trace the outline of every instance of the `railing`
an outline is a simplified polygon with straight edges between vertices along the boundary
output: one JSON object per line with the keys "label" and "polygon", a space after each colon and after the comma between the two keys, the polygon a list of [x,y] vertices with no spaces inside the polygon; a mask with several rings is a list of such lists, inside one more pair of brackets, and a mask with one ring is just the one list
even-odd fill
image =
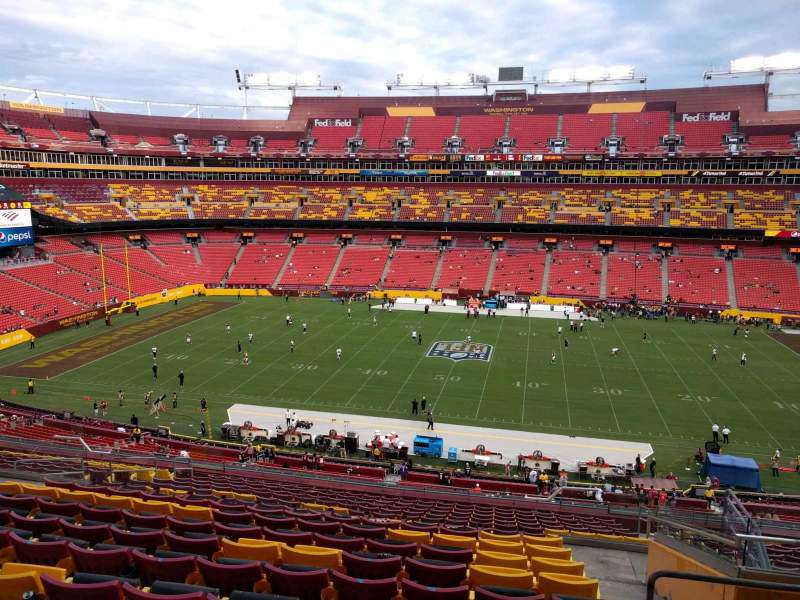
{"label": "railing", "polygon": [[723,577],[698,574],[679,571],[662,570],[654,572],[648,577],[646,591],[646,600],[653,600],[655,595],[655,587],[658,580],[667,578],[674,579],[724,585],[730,585],[758,589],[780,591],[797,593],[800,592],[800,585],[768,581],[764,581],[741,578]]}

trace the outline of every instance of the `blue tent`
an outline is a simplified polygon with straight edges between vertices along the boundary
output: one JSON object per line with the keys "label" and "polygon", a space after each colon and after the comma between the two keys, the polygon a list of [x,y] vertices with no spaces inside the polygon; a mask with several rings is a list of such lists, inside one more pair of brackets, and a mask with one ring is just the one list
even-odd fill
{"label": "blue tent", "polygon": [[717,477],[722,485],[755,490],[760,490],[760,475],[758,465],[754,459],[734,456],[708,453],[702,471],[703,476]]}

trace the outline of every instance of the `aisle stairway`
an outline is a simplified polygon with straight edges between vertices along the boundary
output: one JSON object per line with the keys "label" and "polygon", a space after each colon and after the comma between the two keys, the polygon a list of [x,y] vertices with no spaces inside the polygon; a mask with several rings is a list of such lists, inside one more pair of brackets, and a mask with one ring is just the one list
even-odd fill
{"label": "aisle stairway", "polygon": [[444,261],[445,251],[441,251],[437,262],[436,267],[432,281],[431,286],[432,289],[436,289],[440,276],[442,270],[442,266]]}
{"label": "aisle stairway", "polygon": [[609,255],[607,253],[603,253],[601,260],[601,268],[599,288],[599,298],[605,300],[607,297],[608,268],[609,259]]}
{"label": "aisle stairway", "polygon": [[287,254],[283,264],[281,267],[272,284],[272,287],[278,287],[283,276],[286,270],[291,263],[294,253],[296,249],[296,246],[292,246]]}
{"label": "aisle stairway", "polygon": [[542,277],[541,292],[542,295],[547,295],[549,286],[549,279],[552,261],[552,252],[547,252],[546,254],[543,275]]}
{"label": "aisle stairway", "polygon": [[225,273],[222,280],[223,285],[227,284],[229,278],[245,251],[247,245],[241,245],[228,268]]}
{"label": "aisle stairway", "polygon": [[485,283],[483,287],[483,296],[487,297],[489,294],[494,276],[496,265],[498,251],[495,248],[492,253]]}
{"label": "aisle stairway", "polygon": [[669,256],[664,256],[662,260],[661,269],[662,267],[662,301],[666,302],[667,297],[669,294]]}
{"label": "aisle stairway", "polygon": [[327,278],[325,283],[326,287],[330,287],[332,284],[335,276],[338,271],[344,255],[347,246],[342,246],[339,251],[333,266]]}
{"label": "aisle stairway", "polygon": [[385,280],[390,271],[392,264],[392,260],[394,256],[394,249],[390,253],[384,266],[384,268],[379,281],[379,286],[382,290]]}
{"label": "aisle stairway", "polygon": [[734,276],[733,260],[725,260],[729,299],[730,308],[738,308],[736,293],[736,288]]}

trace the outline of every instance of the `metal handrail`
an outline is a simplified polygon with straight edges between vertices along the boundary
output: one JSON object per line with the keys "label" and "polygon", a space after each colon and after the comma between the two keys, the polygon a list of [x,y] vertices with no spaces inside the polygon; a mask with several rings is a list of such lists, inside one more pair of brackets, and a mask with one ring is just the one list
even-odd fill
{"label": "metal handrail", "polygon": [[740,578],[706,575],[679,571],[665,570],[660,570],[652,573],[648,578],[646,588],[646,600],[653,600],[655,595],[655,585],[658,580],[666,578],[726,585],[730,585],[750,588],[800,593],[800,585]]}

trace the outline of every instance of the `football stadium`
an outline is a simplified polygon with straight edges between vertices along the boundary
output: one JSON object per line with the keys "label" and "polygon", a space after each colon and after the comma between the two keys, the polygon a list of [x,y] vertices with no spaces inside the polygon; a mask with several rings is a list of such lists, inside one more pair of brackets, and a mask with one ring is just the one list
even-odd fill
{"label": "football stadium", "polygon": [[[528,67],[507,67],[457,83],[407,83],[399,73],[378,93],[347,92],[341,84],[281,84],[230,68],[240,106],[110,98],[90,88],[44,92],[15,82],[1,86],[0,117],[0,599],[428,600],[706,598],[800,599],[800,111],[774,104],[796,94],[777,91],[776,77],[798,75],[800,65],[764,61],[708,71],[691,86],[652,86],[635,70],[539,77]],[[260,92],[288,92],[284,113],[262,117],[252,99]]]}

